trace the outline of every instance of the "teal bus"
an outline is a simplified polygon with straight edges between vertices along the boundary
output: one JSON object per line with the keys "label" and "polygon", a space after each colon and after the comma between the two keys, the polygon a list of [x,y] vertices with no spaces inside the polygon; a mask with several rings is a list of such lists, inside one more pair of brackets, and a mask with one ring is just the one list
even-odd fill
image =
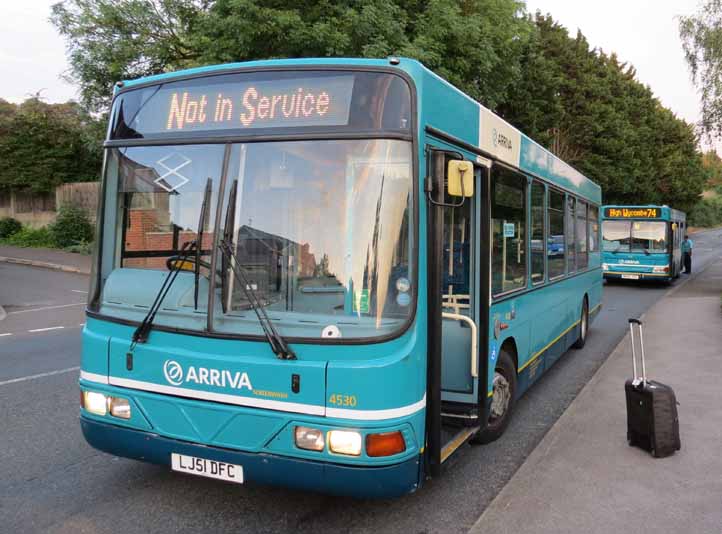
{"label": "teal bus", "polygon": [[599,245],[600,187],[413,59],[392,58],[378,60],[329,58],[261,61],[205,67],[116,83],[108,127],[92,280],[82,341],[79,423],[91,446],[115,455],[166,465],[175,471],[239,483],[271,484],[341,495],[387,497],[413,492],[466,442],[491,442],[504,432],[518,397],[571,346],[583,347],[591,320],[600,309],[603,285]]}
{"label": "teal bus", "polygon": [[686,230],[686,216],[684,212],[666,206],[650,205],[623,206],[618,205],[602,206],[603,271],[605,279],[640,280],[656,280],[670,282],[679,277],[683,267],[682,260],[681,246]]}

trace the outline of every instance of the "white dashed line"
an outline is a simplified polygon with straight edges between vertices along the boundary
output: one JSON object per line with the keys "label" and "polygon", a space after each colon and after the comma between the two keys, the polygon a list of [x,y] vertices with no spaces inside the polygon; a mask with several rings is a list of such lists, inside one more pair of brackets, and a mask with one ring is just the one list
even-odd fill
{"label": "white dashed line", "polygon": [[62,326],[57,326],[55,327],[51,327],[36,329],[28,330],[28,332],[32,333],[49,331],[54,330],[63,329],[66,327]]}
{"label": "white dashed line", "polygon": [[87,291],[77,290],[70,290],[73,292],[85,294],[87,294]]}
{"label": "white dashed line", "polygon": [[79,326],[81,327],[85,326],[85,323],[80,323]]}
{"label": "white dashed line", "polygon": [[8,385],[11,384],[41,378],[80,370],[78,366],[69,368],[53,371],[12,379],[4,381],[0,381],[0,386]]}
{"label": "white dashed line", "polygon": [[85,305],[85,302],[80,302],[78,303],[68,304],[62,305],[42,307],[25,310],[16,311],[12,312],[8,312],[7,315],[26,313],[54,309],[65,308],[69,307]]}
{"label": "white dashed line", "polygon": [[0,337],[9,336],[14,335],[11,333],[2,333],[1,335],[0,333]]}

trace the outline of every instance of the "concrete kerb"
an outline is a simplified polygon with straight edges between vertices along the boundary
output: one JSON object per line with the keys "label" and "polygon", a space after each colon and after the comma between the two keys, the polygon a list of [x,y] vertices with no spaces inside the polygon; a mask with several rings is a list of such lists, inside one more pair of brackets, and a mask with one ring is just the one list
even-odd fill
{"label": "concrete kerb", "polygon": [[24,265],[60,271],[74,273],[89,275],[90,274],[89,270],[76,267],[53,263],[27,259],[23,258],[17,258],[2,256],[0,256],[0,262],[13,264]]}
{"label": "concrete kerb", "polygon": [[[579,399],[598,382],[602,372],[617,353],[628,349],[630,342],[628,331],[610,353],[605,361],[599,368],[566,409],[537,445],[530,455],[534,454],[537,448],[541,446],[548,440],[554,441],[556,436],[560,431],[560,427],[566,423],[565,418],[575,406]],[[468,534],[476,534],[481,532],[480,527],[486,515],[492,511],[495,503],[503,498],[505,490],[513,481],[517,474],[524,466],[528,460],[528,457],[517,471],[487,507],[471,528]],[[664,300],[678,291],[694,277],[689,277],[682,280],[666,291],[662,297],[647,310],[638,317],[643,323],[647,314],[662,304]],[[694,276],[699,276],[714,265],[716,261],[719,261],[722,257],[716,257],[709,260]]]}

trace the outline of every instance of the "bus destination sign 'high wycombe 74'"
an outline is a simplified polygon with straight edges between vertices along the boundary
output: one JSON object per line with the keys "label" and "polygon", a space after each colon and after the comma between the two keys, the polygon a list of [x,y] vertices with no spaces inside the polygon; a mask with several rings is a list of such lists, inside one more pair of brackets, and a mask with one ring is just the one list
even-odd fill
{"label": "bus destination sign 'high wycombe 74'", "polygon": [[661,214],[660,208],[654,207],[607,207],[604,211],[604,217],[607,218],[634,219],[653,219],[660,218]]}

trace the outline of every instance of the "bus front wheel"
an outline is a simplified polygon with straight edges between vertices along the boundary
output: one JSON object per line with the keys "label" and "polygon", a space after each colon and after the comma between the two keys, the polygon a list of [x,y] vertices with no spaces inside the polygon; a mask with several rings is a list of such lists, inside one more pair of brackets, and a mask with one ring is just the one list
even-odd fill
{"label": "bus front wheel", "polygon": [[502,348],[494,370],[493,391],[489,416],[486,428],[478,432],[470,441],[476,444],[485,444],[495,441],[504,433],[510,421],[516,399],[517,373],[513,358],[506,349]]}

